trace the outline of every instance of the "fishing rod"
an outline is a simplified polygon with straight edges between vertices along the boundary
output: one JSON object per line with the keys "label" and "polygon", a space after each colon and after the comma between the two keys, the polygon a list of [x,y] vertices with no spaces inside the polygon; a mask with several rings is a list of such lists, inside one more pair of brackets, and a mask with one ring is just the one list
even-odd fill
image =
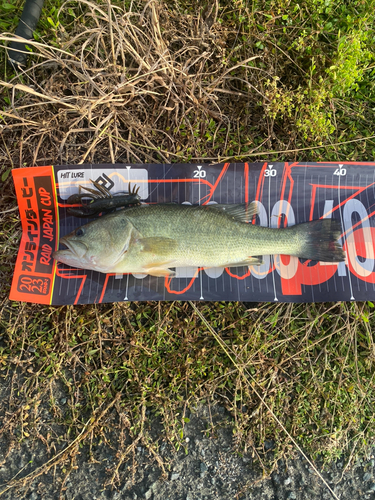
{"label": "fishing rod", "polygon": [[[26,40],[33,40],[33,34],[39,20],[44,2],[44,0],[25,0],[24,8],[18,25],[15,34],[16,35]],[[12,41],[8,50],[8,61],[16,68],[26,66],[28,53],[27,46],[27,42],[19,41]]]}

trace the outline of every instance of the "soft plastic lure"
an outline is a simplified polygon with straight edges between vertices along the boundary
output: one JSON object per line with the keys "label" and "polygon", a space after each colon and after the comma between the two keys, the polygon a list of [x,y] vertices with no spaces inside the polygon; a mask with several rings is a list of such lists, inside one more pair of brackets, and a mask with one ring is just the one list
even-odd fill
{"label": "soft plastic lure", "polygon": [[[120,192],[113,195],[109,190],[95,181],[90,180],[96,189],[80,186],[80,191],[84,190],[87,192],[73,194],[67,199],[67,204],[72,205],[81,205],[78,207],[69,207],[68,210],[69,215],[82,218],[89,218],[97,216],[101,213],[106,214],[113,212],[118,208],[130,207],[140,205],[139,186],[131,188],[129,183],[129,192]],[[82,201],[86,199],[90,201],[85,203]]]}

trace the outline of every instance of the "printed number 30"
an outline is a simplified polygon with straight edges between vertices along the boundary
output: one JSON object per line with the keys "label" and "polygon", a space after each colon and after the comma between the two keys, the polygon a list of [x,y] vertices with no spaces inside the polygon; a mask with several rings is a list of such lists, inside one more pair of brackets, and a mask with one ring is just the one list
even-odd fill
{"label": "printed number 30", "polygon": [[274,177],[278,174],[277,173],[276,169],[266,169],[264,172],[264,176],[267,177]]}

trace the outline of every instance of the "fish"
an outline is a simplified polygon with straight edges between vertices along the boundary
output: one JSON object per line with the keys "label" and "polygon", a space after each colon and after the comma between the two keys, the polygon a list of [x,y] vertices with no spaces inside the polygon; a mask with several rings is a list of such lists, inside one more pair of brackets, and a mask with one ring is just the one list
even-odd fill
{"label": "fish", "polygon": [[174,268],[192,266],[201,268],[250,266],[263,264],[262,256],[279,254],[292,256],[315,261],[340,262],[345,260],[345,253],[338,241],[341,235],[342,229],[340,221],[333,219],[320,219],[282,228],[271,228],[259,226],[252,223],[257,212],[257,203],[228,205],[218,204],[198,206],[170,204],[141,205],[119,210],[114,213],[102,216],[82,226],[60,239],[60,243],[67,248],[53,252],[54,259],[73,267],[101,272],[118,274],[139,273],[160,277],[171,276],[175,274]]}

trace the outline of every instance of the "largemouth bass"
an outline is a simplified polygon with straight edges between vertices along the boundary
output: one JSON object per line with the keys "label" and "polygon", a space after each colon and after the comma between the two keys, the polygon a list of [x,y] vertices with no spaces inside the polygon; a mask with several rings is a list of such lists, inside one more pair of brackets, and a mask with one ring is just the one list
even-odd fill
{"label": "largemouth bass", "polygon": [[219,205],[197,206],[168,204],[160,205],[143,205],[118,211],[112,214],[103,216],[77,229],[70,234],[61,238],[59,242],[68,248],[57,251],[52,255],[55,259],[71,266],[106,273],[142,273],[157,276],[172,276],[174,267],[196,266],[205,268],[246,266],[262,264],[261,255],[284,254],[317,261],[336,262],[345,260],[345,254],[337,241],[341,234],[341,225],[339,221],[326,219],[312,221],[285,228],[272,229],[248,223],[256,213],[256,203],[246,205]]}

